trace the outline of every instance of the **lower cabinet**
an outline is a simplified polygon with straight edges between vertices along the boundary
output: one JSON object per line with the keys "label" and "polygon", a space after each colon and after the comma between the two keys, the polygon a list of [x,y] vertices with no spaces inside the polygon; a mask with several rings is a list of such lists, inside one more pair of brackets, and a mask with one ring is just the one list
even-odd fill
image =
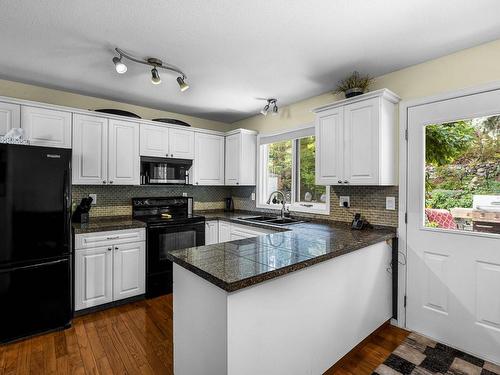
{"label": "lower cabinet", "polygon": [[[140,237],[142,240],[145,236],[143,228],[135,237],[132,230],[96,233],[77,235],[75,241],[75,310],[80,310],[127,298],[140,295],[145,293],[145,280],[146,276],[145,259],[146,253],[145,241],[126,242],[127,238]],[[102,238],[103,243],[95,247],[79,247],[79,245]]]}
{"label": "lower cabinet", "polygon": [[223,221],[219,221],[219,229],[218,227],[219,234],[218,241],[219,243],[231,241],[231,225],[229,222]]}
{"label": "lower cabinet", "polygon": [[205,226],[205,245],[209,245],[218,243],[219,241],[219,225],[218,220],[209,220],[211,221],[206,221]]}

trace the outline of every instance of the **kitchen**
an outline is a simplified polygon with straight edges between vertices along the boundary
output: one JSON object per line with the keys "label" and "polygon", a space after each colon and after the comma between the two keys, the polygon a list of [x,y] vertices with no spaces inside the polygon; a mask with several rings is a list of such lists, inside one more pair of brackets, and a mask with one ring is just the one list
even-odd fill
{"label": "kitchen", "polygon": [[[174,373],[179,374],[382,373],[500,373],[500,322],[498,236],[500,194],[498,183],[499,69],[499,32],[493,19],[489,31],[481,34],[473,23],[463,28],[477,39],[441,34],[441,41],[461,46],[437,49],[435,42],[427,42],[427,49],[391,64],[388,57],[372,66],[350,63],[348,69],[328,67],[322,88],[286,89],[290,74],[273,72],[254,74],[265,82],[271,74],[279,76],[271,89],[245,87],[251,94],[243,94],[224,77],[220,83],[228,93],[211,95],[196,54],[184,60],[180,48],[174,55],[153,44],[144,49],[113,34],[112,45],[63,65],[57,53],[43,59],[34,43],[29,53],[39,57],[44,70],[62,66],[60,73],[40,74],[34,66],[24,80],[17,69],[0,59],[0,246],[0,373]],[[58,28],[82,32],[83,25],[67,7],[61,5],[74,27],[53,18],[55,29],[43,28],[55,6],[38,4],[28,12],[34,22],[14,24],[24,6],[6,3],[2,39],[12,57],[21,50],[6,37],[21,27],[51,51],[56,51],[50,37]],[[67,75],[77,66],[95,67],[95,75],[75,84]],[[364,90],[340,89],[344,77],[367,83]],[[491,1],[482,3],[483,25],[489,25]],[[332,14],[336,5],[318,4],[315,14],[323,20],[320,10]],[[110,11],[109,4],[91,23],[102,32],[102,17]],[[444,29],[445,15],[437,11],[435,33]],[[452,10],[457,18],[466,14],[470,6],[464,3]],[[241,10],[227,4],[222,14],[242,15]],[[390,25],[391,29],[418,30],[417,20],[414,25]],[[250,10],[245,23],[267,18]],[[229,70],[241,63],[234,54],[227,61]],[[91,3],[77,6],[84,14],[94,8]],[[305,9],[285,9],[288,16],[304,13]],[[428,6],[413,4],[420,14],[428,14]],[[200,24],[196,29],[199,37],[211,27]],[[395,14],[404,14],[404,6],[393,5]],[[164,15],[167,8],[155,3],[154,8]],[[441,134],[456,142],[445,145]],[[167,62],[147,54],[170,57]],[[187,49],[193,40],[184,35]],[[162,31],[160,19],[152,23]],[[221,67],[208,62],[215,72]],[[279,41],[291,43],[283,34]]]}

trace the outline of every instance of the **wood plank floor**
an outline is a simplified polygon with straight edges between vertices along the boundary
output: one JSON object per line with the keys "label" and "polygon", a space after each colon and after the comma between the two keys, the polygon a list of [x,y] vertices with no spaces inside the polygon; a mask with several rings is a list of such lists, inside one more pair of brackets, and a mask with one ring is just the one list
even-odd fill
{"label": "wood plank floor", "polygon": [[[0,345],[0,375],[10,374],[172,374],[172,294],[149,300],[137,302],[80,317],[74,319],[72,328],[66,330],[44,335],[7,345]],[[404,339],[409,332],[386,325],[370,336],[330,369],[325,374],[355,375],[370,374]]]}

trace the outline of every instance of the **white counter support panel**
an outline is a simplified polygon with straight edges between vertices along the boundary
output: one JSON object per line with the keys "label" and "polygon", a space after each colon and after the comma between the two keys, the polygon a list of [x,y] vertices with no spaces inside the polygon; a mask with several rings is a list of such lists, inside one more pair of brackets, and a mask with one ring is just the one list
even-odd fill
{"label": "white counter support panel", "polygon": [[228,293],[174,263],[174,371],[176,375],[236,375],[321,374],[391,317],[391,276],[386,270],[391,262],[391,248],[385,241],[315,265],[232,293]]}

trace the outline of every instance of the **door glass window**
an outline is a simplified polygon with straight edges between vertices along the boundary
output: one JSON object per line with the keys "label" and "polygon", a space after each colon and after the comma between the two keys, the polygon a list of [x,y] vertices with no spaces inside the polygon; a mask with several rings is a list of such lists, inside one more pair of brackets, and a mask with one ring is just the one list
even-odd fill
{"label": "door glass window", "polygon": [[425,130],[425,198],[424,219],[426,227],[448,230],[457,230],[494,233],[500,234],[500,115],[496,115],[452,122],[426,125]]}

